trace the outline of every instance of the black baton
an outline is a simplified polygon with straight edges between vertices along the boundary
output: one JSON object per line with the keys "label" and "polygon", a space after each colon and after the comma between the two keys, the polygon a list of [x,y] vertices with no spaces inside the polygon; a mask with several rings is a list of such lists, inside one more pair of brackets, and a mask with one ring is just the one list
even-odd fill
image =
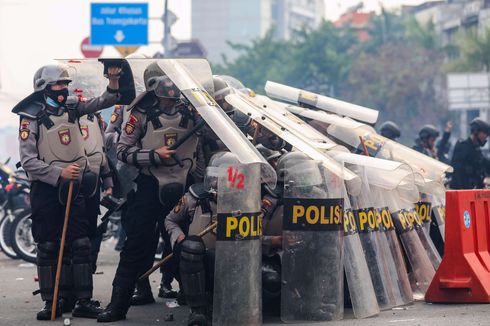
{"label": "black baton", "polygon": [[[171,150],[175,150],[179,147],[192,136],[203,127],[206,123],[204,119],[201,119],[191,130],[180,139],[177,140],[173,145],[168,148]],[[172,157],[180,167],[184,167],[184,165],[180,159],[176,154],[171,154]]]}

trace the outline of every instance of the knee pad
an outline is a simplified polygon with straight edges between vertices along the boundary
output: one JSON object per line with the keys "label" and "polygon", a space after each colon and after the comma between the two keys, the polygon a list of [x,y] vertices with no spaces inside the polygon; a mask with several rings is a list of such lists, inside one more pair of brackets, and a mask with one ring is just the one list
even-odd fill
{"label": "knee pad", "polygon": [[76,240],[72,242],[73,262],[74,264],[79,263],[83,263],[90,262],[91,244],[91,243],[88,237],[84,237]]}
{"label": "knee pad", "polygon": [[90,252],[91,244],[89,239],[87,237],[75,240],[72,244],[73,258],[72,262],[73,282],[73,287],[74,295],[79,299],[88,299],[92,297],[93,284],[92,275],[92,269],[90,256]]}
{"label": "knee pad", "polygon": [[180,275],[182,286],[187,302],[191,308],[196,307],[201,307],[206,306],[206,275],[204,267],[204,261],[205,245],[201,238],[196,236],[190,236],[182,243],[182,247],[180,263]]}
{"label": "knee pad", "polygon": [[272,299],[276,298],[280,296],[281,286],[281,280],[280,267],[275,264],[270,264],[265,261],[262,265],[262,287],[263,291],[264,299]]}
{"label": "knee pad", "polygon": [[42,243],[39,243],[37,247],[37,268],[38,274],[39,286],[41,297],[43,301],[50,301],[53,299],[54,285],[56,273],[56,269],[57,257],[59,246],[57,242],[46,242]]}
{"label": "knee pad", "polygon": [[202,238],[194,235],[188,237],[184,240],[182,244],[181,255],[181,267],[182,264],[190,266],[197,264],[203,267],[203,261],[206,248]]}

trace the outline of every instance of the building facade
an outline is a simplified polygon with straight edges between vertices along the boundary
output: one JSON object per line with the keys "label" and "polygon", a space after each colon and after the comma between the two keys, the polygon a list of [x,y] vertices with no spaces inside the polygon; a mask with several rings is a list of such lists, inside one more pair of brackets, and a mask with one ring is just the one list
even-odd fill
{"label": "building facade", "polygon": [[250,44],[252,40],[262,37],[273,27],[275,37],[282,39],[289,39],[294,35],[294,31],[303,28],[314,28],[318,26],[324,17],[324,0],[207,0],[192,0],[192,23],[191,31],[193,39],[198,39],[204,46],[208,54],[208,59],[213,63],[223,63],[223,55],[229,60],[235,59],[238,53],[229,46],[229,42],[241,44]]}

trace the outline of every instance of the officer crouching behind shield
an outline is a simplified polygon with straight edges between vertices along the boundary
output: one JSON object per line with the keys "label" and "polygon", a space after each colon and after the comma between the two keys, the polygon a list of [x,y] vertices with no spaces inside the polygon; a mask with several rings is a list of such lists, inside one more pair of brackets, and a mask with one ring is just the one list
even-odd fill
{"label": "officer crouching behind shield", "polygon": [[82,102],[76,97],[68,97],[68,85],[71,81],[66,65],[45,65],[34,74],[34,93],[22,101],[12,110],[20,116],[19,144],[21,164],[31,181],[32,231],[34,239],[38,244],[37,259],[40,293],[45,306],[37,315],[37,320],[50,320],[57,260],[64,217],[68,184],[70,180],[74,180],[75,184],[66,239],[66,247],[63,263],[60,287],[60,296],[63,300],[57,306],[56,317],[71,310],[70,305],[62,305],[69,293],[77,299],[72,315],[76,317],[96,318],[101,309],[97,302],[91,301],[93,285],[90,256],[89,223],[85,209],[83,187],[88,171],[83,137],[79,125],[79,117],[114,105],[119,98],[119,84],[120,68],[110,67],[108,71],[109,85],[106,91],[99,97]]}
{"label": "officer crouching behind shield", "polygon": [[[189,172],[194,169],[198,137],[195,133],[176,150],[169,149],[179,138],[184,136],[196,123],[195,111],[180,100],[180,91],[160,67],[156,61],[145,68],[144,77],[146,91],[137,98],[129,108],[131,113],[124,125],[117,149],[118,159],[140,169],[136,179],[137,189],[132,200],[128,204],[127,211],[122,218],[122,223],[127,235],[113,283],[111,302],[98,318],[98,322],[110,322],[125,319],[137,278],[152,266],[158,239],[156,228],[158,222],[162,223],[165,217],[183,195]],[[144,292],[152,300],[149,281],[147,279],[138,286],[138,293]],[[168,253],[170,253],[170,242],[167,234],[165,241]],[[177,154],[183,166],[180,166],[171,155]]]}
{"label": "officer crouching behind shield", "polygon": [[[178,262],[180,278],[186,301],[191,310],[188,320],[188,325],[197,325],[201,326],[210,324],[215,267],[216,228],[201,237],[197,235],[217,221],[217,203],[218,167],[234,162],[235,156],[228,152],[218,152],[211,157],[204,179],[204,183],[198,183],[191,186],[188,191],[166,218],[165,223],[166,230],[169,234],[174,254]],[[262,275],[264,303],[264,309],[269,308],[273,303],[276,312],[279,308],[280,290],[280,259],[276,253],[282,246],[281,230],[277,231],[277,226],[282,227],[281,222],[282,215],[277,214],[272,218],[272,210],[267,213],[267,221],[275,220],[274,222],[265,224],[265,229],[273,233],[265,233],[262,241],[264,253],[262,268]],[[266,210],[272,208],[267,205]]]}

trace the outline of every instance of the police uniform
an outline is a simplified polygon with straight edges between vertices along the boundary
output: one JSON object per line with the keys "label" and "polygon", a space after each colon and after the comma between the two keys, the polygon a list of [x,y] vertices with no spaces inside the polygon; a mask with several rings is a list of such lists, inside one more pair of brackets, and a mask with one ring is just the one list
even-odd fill
{"label": "police uniform", "polygon": [[86,210],[89,221],[89,237],[91,241],[91,257],[93,270],[95,273],[97,259],[102,239],[102,234],[97,235],[97,222],[100,211],[100,187],[101,183],[104,190],[114,187],[111,168],[110,169],[104,145],[103,128],[103,120],[99,113],[89,114],[80,118],[80,129],[84,140],[85,148],[90,170],[95,174],[96,181],[93,188],[87,191],[86,206]]}
{"label": "police uniform", "polygon": [[485,171],[488,167],[489,163],[483,156],[479,145],[474,143],[470,137],[465,140],[459,140],[455,146],[451,163],[454,170],[450,186],[451,189],[481,189],[484,187],[483,182]]}
{"label": "police uniform", "polygon": [[[90,225],[88,217],[85,211],[84,181],[90,170],[85,150],[84,141],[79,122],[80,117],[111,106],[119,99],[118,91],[109,89],[102,96],[82,102],[78,97],[70,97],[64,106],[56,108],[45,104],[42,93],[33,93],[30,100],[21,102],[13,111],[21,116],[20,123],[19,138],[21,163],[31,182],[32,232],[34,239],[38,244],[38,269],[40,290],[43,301],[49,302],[53,300],[54,284],[57,256],[65,212],[66,193],[60,191],[67,183],[60,177],[63,168],[74,163],[80,164],[81,169],[80,179],[74,182],[82,187],[75,187],[76,195],[72,200],[66,240],[66,248],[62,272],[60,292],[62,298],[67,293],[68,288],[72,283],[74,296],[78,299],[89,300],[92,296],[92,273],[90,265],[90,242],[88,238]],[[49,311],[47,306],[38,315],[38,319],[44,319]]]}
{"label": "police uniform", "polygon": [[[200,238],[196,235],[216,221],[216,203],[213,195],[205,191],[202,184],[193,184],[165,220],[165,226],[170,238],[174,254],[179,262],[181,283],[185,293],[187,304],[191,307],[192,311],[202,314],[208,313],[207,309],[208,299],[213,290],[216,237],[215,229]],[[263,197],[262,203],[263,225],[264,235],[262,239],[263,256],[262,265],[262,270],[264,309],[274,306],[275,310],[279,309],[280,289],[280,259],[278,254],[278,248],[273,248],[271,237],[282,235],[282,217],[283,207],[278,196],[271,192]],[[183,235],[187,237],[177,245],[177,239]]]}
{"label": "police uniform", "polygon": [[[122,224],[126,232],[127,238],[120,256],[120,260],[113,283],[113,297],[105,313],[99,316],[99,321],[104,322],[118,320],[124,318],[129,307],[129,299],[133,291],[137,278],[152,266],[158,238],[156,230],[157,223],[161,222],[182,196],[187,182],[188,175],[195,167],[195,155],[198,139],[197,135],[192,136],[175,151],[184,166],[179,166],[173,158],[163,159],[154,151],[164,146],[172,146],[179,138],[184,136],[195,124],[194,115],[190,108],[177,101],[173,107],[161,109],[152,91],[143,95],[131,109],[130,115],[124,124],[117,148],[118,159],[139,169],[139,173],[136,179],[137,190],[128,204],[126,213],[122,216]],[[167,235],[166,240],[166,250],[165,254],[170,252],[169,240]]]}

